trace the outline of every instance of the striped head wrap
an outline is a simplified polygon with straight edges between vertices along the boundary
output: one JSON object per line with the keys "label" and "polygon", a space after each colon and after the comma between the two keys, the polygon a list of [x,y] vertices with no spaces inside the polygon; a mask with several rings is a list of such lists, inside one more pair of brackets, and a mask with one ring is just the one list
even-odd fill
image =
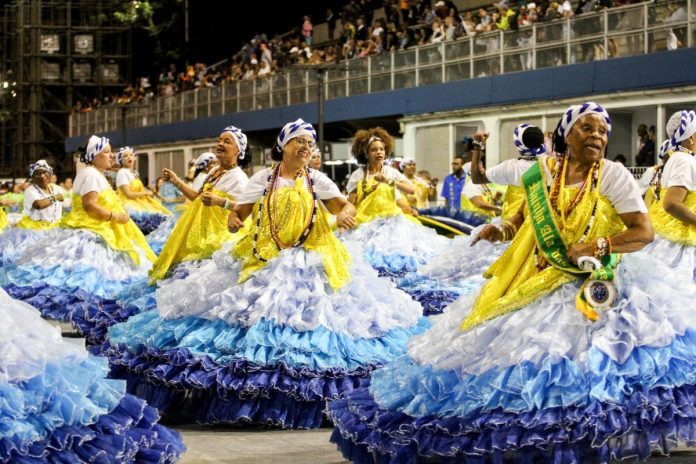
{"label": "striped head wrap", "polygon": [[611,120],[606,110],[601,106],[594,102],[586,102],[580,105],[574,105],[568,108],[564,114],[560,122],[557,130],[559,135],[563,137],[566,141],[571,129],[580,117],[589,114],[598,114],[603,118],[607,126],[607,135],[610,135],[611,131]]}
{"label": "striped head wrap", "polygon": [[658,157],[660,161],[664,160],[665,157],[669,154],[672,149],[671,144],[671,140],[669,139],[665,139],[661,144],[658,149]]}
{"label": "striped head wrap", "polygon": [[120,148],[117,153],[117,161],[119,165],[123,166],[123,159],[126,154],[129,153],[132,155],[135,155],[135,151],[132,147],[126,146],[121,148]]}
{"label": "striped head wrap", "polygon": [[666,127],[667,134],[670,138],[671,148],[674,149],[678,148],[681,144],[680,142],[688,139],[696,133],[696,112],[689,110],[691,111],[682,110],[682,111],[674,113],[669,120]]}
{"label": "striped head wrap", "polygon": [[30,164],[29,169],[29,176],[32,177],[36,171],[41,170],[48,172],[49,174],[53,174],[53,170],[51,166],[44,160],[38,160],[36,163]]}
{"label": "striped head wrap", "polygon": [[312,125],[299,118],[295,121],[287,124],[281,129],[276,141],[277,146],[282,149],[289,141],[301,135],[309,135],[316,143],[316,132]]}
{"label": "striped head wrap", "polygon": [[207,166],[214,160],[216,159],[216,155],[210,152],[204,152],[198,156],[194,163],[197,169],[203,169]]}
{"label": "striped head wrap", "polygon": [[85,153],[80,155],[80,161],[85,164],[91,164],[96,156],[102,151],[109,145],[109,139],[105,137],[99,137],[95,135],[92,135],[89,140],[86,149]]}
{"label": "striped head wrap", "polygon": [[247,145],[247,136],[238,128],[231,125],[223,129],[223,133],[227,133],[231,135],[235,140],[237,144],[239,151],[238,159],[240,160],[244,159],[246,153]]}
{"label": "striped head wrap", "polygon": [[543,142],[540,146],[534,147],[528,147],[524,144],[523,139],[523,135],[525,130],[531,127],[536,127],[529,124],[524,123],[518,125],[514,130],[513,134],[514,140],[514,144],[521,155],[532,156],[537,156],[546,152],[546,148]]}

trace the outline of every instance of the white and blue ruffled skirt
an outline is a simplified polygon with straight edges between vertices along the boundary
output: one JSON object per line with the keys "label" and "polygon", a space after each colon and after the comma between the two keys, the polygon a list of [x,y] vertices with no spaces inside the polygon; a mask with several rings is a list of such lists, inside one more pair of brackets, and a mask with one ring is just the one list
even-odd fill
{"label": "white and blue ruffled skirt", "polygon": [[501,243],[493,243],[483,240],[479,241],[472,248],[471,243],[485,225],[481,225],[473,230],[471,235],[461,235],[452,239],[444,250],[434,257],[426,264],[396,280],[397,286],[409,294],[422,305],[424,312],[427,316],[441,313],[445,307],[461,296],[477,290],[485,281],[483,273],[502,253],[509,246],[509,242]]}
{"label": "white and blue ruffled skirt", "polygon": [[158,412],[138,398],[126,393],[124,381],[107,379],[108,367],[105,359],[91,356],[82,348],[62,340],[59,330],[42,321],[38,312],[27,304],[11,299],[4,291],[0,291],[0,360],[0,462],[25,463],[48,462],[114,462],[163,463],[176,461],[185,449],[180,435],[158,424]]}
{"label": "white and blue ruffled skirt", "polygon": [[122,303],[137,298],[144,287],[151,264],[142,252],[140,259],[140,266],[136,266],[128,254],[111,249],[99,235],[90,231],[78,229],[57,228],[43,233],[39,241],[26,246],[6,273],[5,289],[12,297],[29,303],[40,310],[43,316],[65,322],[71,322],[85,337],[90,344],[100,343],[104,337],[108,326],[124,320],[138,310],[137,306]]}
{"label": "white and blue ruffled skirt", "polygon": [[497,318],[463,332],[460,328],[474,302],[475,295],[467,295],[454,302],[442,315],[429,318],[434,327],[411,341],[407,355],[373,373],[371,385],[354,391],[329,404],[329,416],[336,426],[332,439],[348,458],[356,462],[405,463],[426,462],[500,462],[513,456],[516,462],[608,462],[612,459],[647,458],[653,450],[666,454],[681,440],[693,446],[696,442],[696,373],[696,286],[643,253],[624,255],[617,271],[618,302],[595,323],[584,317],[574,306],[579,282],[566,284],[522,309]]}
{"label": "white and blue ruffled skirt", "polygon": [[439,235],[433,229],[414,223],[401,214],[385,218],[378,218],[362,224],[350,231],[341,231],[338,236],[344,243],[352,247],[360,247],[364,258],[381,276],[400,277],[409,272],[416,271],[419,266],[425,264],[447,246],[449,239]]}
{"label": "white and blue ruffled skirt", "polygon": [[642,250],[647,253],[666,264],[680,274],[687,276],[691,276],[694,282],[696,282],[696,246],[683,245],[669,240],[656,234],[654,240]]}
{"label": "white and blue ruffled skirt", "polygon": [[383,279],[358,257],[352,261],[352,281],[337,292],[330,288],[320,254],[299,248],[285,250],[242,284],[237,284],[242,262],[231,258],[228,244],[210,259],[188,266],[186,278],[172,278],[162,282],[156,293],[157,309],[141,313],[111,328],[102,352],[113,366],[113,376],[127,380],[131,391],[163,411],[189,417],[203,423],[226,423],[249,422],[271,424],[286,428],[315,428],[322,424],[325,400],[337,398],[366,383],[370,372],[403,354],[409,339],[429,327],[419,305],[387,279]]}
{"label": "white and blue ruffled skirt", "polygon": [[158,227],[146,236],[147,243],[155,254],[159,255],[175,227],[177,222],[181,216],[182,212],[180,211],[174,211],[172,216],[168,217],[158,225]]}

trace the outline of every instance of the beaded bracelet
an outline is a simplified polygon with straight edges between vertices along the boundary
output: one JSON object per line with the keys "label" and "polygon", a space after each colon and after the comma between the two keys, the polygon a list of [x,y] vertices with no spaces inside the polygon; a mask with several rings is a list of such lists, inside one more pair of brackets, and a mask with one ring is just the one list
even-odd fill
{"label": "beaded bracelet", "polygon": [[472,145],[478,149],[480,151],[485,151],[485,145],[483,142],[475,140],[473,140],[472,143]]}
{"label": "beaded bracelet", "polygon": [[610,240],[605,237],[599,237],[596,241],[595,245],[594,254],[593,252],[595,258],[599,259],[609,254],[610,252]]}

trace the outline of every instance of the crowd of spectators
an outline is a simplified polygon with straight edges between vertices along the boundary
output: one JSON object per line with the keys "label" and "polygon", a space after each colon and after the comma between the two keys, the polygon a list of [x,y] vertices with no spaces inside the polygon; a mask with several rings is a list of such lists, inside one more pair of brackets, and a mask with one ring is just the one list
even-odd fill
{"label": "crowd of spectators", "polygon": [[[245,80],[268,76],[290,66],[334,63],[344,60],[392,51],[404,50],[414,46],[456,40],[461,37],[475,37],[490,31],[522,30],[534,23],[549,22],[608,8],[642,2],[644,0],[580,0],[574,5],[568,0],[526,2],[522,0],[502,0],[488,7],[462,11],[450,0],[349,0],[338,13],[328,9],[324,20],[328,29],[328,40],[318,44],[314,39],[314,25],[310,16],[305,15],[293,31],[269,37],[265,34],[256,35],[243,45],[231,58],[211,66],[199,62],[180,71],[174,64],[160,73],[154,87],[148,78],[139,78],[135,85],[126,87],[122,95],[115,97],[108,97],[103,101],[82,102],[74,109],[81,112],[88,111],[103,104],[129,104],[154,96],[166,96],[193,89],[216,86],[226,81]],[[495,49],[500,46],[495,38],[481,38],[474,42],[479,51]],[[375,12],[381,8],[384,13],[375,18]],[[589,50],[596,54],[604,54],[604,50]],[[337,31],[338,18],[341,25]]]}

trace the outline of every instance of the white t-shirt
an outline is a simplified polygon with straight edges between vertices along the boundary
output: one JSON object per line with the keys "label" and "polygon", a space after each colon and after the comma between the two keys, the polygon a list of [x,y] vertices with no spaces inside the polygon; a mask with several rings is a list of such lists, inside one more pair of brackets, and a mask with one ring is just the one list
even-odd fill
{"label": "white t-shirt", "polygon": [[200,172],[196,177],[192,183],[192,185],[191,185],[194,190],[199,191],[203,186],[208,176],[208,173],[202,172]]}
{"label": "white t-shirt", "polygon": [[491,168],[486,170],[486,176],[491,183],[502,185],[521,186],[522,184],[522,175],[537,161],[522,159],[509,159]]}
{"label": "white t-shirt", "polygon": [[117,172],[116,181],[116,186],[119,187],[126,185],[130,186],[131,182],[138,177],[131,170],[127,168],[122,168]]}
{"label": "white t-shirt", "polygon": [[469,177],[466,181],[464,186],[462,190],[462,195],[466,196],[469,199],[479,196],[483,196],[485,192],[483,185],[473,183]]}
{"label": "white t-shirt", "polygon": [[73,187],[73,193],[81,197],[90,192],[95,192],[98,194],[107,189],[112,189],[109,183],[102,173],[92,166],[87,166],[78,172],[74,180]]}
{"label": "white t-shirt", "polygon": [[[647,213],[647,208],[644,202],[639,186],[631,173],[622,164],[604,158],[603,169],[600,175],[600,194],[604,196],[611,202],[617,213],[622,214],[634,212]],[[552,175],[548,168],[548,164],[544,160],[543,164],[546,174],[547,181],[550,186],[553,179]],[[580,186],[581,182],[575,186]]]}
{"label": "white t-shirt", "polygon": [[33,203],[37,200],[47,199],[60,193],[61,188],[53,184],[48,185],[50,193],[46,193],[33,183],[24,191],[24,208],[23,213],[31,219],[37,221],[46,221],[52,223],[57,221],[61,218],[63,205],[62,202],[56,202],[46,208],[38,209],[33,207]]}
{"label": "white t-shirt", "polygon": [[662,186],[666,188],[678,186],[683,187],[690,191],[696,190],[696,156],[687,153],[676,151],[670,156],[664,168],[661,181]]}
{"label": "white t-shirt", "polygon": [[[250,179],[243,193],[238,199],[238,204],[254,204],[263,194],[268,182],[268,177],[271,173],[271,168],[265,168],[253,175]],[[318,199],[323,200],[327,200],[339,197],[344,198],[335,183],[322,172],[314,169],[309,169],[311,179],[314,181],[314,189]],[[279,183],[280,187],[290,187],[294,185],[294,180],[290,179],[280,178]]]}
{"label": "white t-shirt", "polygon": [[[249,181],[248,177],[240,167],[235,167],[235,168],[228,170],[225,174],[220,177],[214,185],[215,189],[225,192],[237,200],[242,196]],[[221,167],[217,166],[210,171],[208,175],[213,175]]]}
{"label": "white t-shirt", "polygon": [[[382,169],[382,173],[386,178],[388,182],[395,181],[405,181],[410,182],[406,176],[398,170],[390,166],[385,165]],[[351,193],[357,189],[358,183],[362,181],[364,174],[364,167],[360,167],[350,175],[347,185],[347,192]],[[367,179],[373,178],[377,173],[372,174],[368,172]]]}

